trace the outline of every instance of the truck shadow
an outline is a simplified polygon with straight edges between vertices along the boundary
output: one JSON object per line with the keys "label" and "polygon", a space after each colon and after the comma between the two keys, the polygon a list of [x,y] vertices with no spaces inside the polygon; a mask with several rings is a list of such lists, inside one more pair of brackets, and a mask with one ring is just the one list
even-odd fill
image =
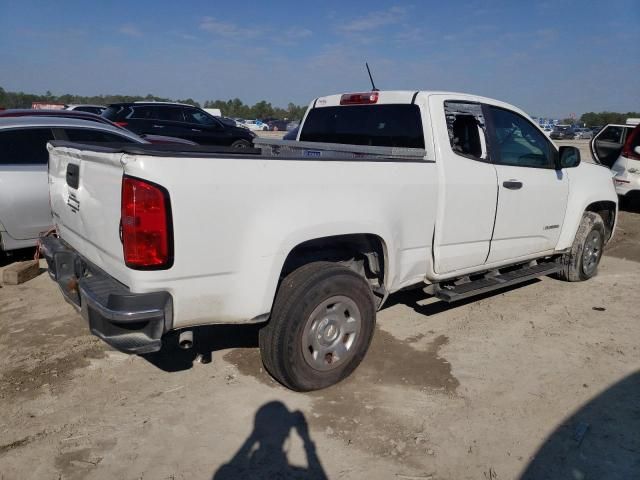
{"label": "truck shadow", "polygon": [[[271,401],[261,406],[256,412],[253,430],[230,460],[217,469],[211,480],[260,479],[298,479],[327,480],[327,476],[315,449],[315,445],[310,437],[308,425],[304,414],[299,411],[290,411],[281,401]],[[290,435],[295,432],[302,441],[307,463],[306,467],[291,465],[287,455],[287,445],[291,446]]]}
{"label": "truck shadow", "polygon": [[640,470],[640,370],[624,378],[593,398],[560,424],[549,436],[534,456],[522,474],[519,480],[558,479],[608,479],[612,480],[638,478]]}
{"label": "truck shadow", "polygon": [[[191,328],[194,340],[192,348],[185,350],[178,347],[178,336],[180,331],[172,332],[164,337],[162,349],[158,352],[142,355],[145,359],[158,368],[167,372],[177,372],[192,368],[194,362],[209,363],[212,359],[212,354],[217,351],[234,348],[258,348],[258,333],[264,324],[232,325],[210,325]],[[403,304],[412,308],[417,312],[426,316],[431,316],[478,301],[478,300],[502,294],[515,289],[538,282],[538,280],[531,281],[453,303],[438,301],[424,305],[418,303],[433,297],[425,293],[420,288],[398,292],[390,296],[383,309],[389,308],[395,305]]]}

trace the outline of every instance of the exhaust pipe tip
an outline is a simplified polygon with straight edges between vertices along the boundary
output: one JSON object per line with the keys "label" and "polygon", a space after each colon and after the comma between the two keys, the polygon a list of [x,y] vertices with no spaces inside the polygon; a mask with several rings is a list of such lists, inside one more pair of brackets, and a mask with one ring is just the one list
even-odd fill
{"label": "exhaust pipe tip", "polygon": [[193,347],[193,331],[189,330],[188,331],[184,331],[180,333],[178,340],[178,344],[180,348],[185,350],[189,349]]}

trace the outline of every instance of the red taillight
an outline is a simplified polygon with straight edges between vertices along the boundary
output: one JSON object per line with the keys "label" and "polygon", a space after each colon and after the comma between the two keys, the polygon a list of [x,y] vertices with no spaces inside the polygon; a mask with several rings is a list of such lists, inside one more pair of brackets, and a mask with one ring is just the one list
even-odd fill
{"label": "red taillight", "polygon": [[374,92],[343,94],[341,97],[340,104],[343,105],[368,104],[372,104],[377,103],[379,95],[375,90]]}
{"label": "red taillight", "polygon": [[125,176],[122,184],[121,223],[124,258],[127,266],[134,269],[165,269],[170,267],[172,263],[171,226],[171,217],[168,193],[162,187],[139,179]]}
{"label": "red taillight", "polygon": [[625,158],[636,160],[640,160],[640,155],[634,151],[634,145],[640,145],[640,125],[639,127],[634,128],[627,138],[622,151],[622,156],[627,157]]}
{"label": "red taillight", "polygon": [[128,124],[129,123],[125,122],[119,121],[121,122],[112,122],[116,125],[120,127],[124,127],[123,128],[127,126]]}

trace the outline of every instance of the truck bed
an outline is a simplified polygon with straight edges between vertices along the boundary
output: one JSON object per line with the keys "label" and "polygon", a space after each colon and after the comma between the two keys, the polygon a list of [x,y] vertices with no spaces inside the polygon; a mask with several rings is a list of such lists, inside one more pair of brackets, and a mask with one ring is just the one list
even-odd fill
{"label": "truck bed", "polygon": [[[438,177],[434,161],[402,152],[400,156],[384,147],[356,147],[352,158],[339,157],[346,148],[334,145],[314,145],[322,152],[321,157],[304,156],[305,145],[295,142],[277,143],[291,149],[300,148],[300,156],[266,155],[264,149],[240,149],[163,145],[95,145],[53,141],[49,146],[50,156],[49,181],[54,222],[62,239],[94,265],[137,294],[165,290],[174,296],[175,328],[202,323],[239,323],[253,321],[270,311],[279,275],[289,252],[308,239],[354,234],[370,234],[387,240],[388,262],[387,290],[392,291],[423,280],[427,264],[437,201]],[[172,218],[174,262],[170,269],[158,271],[138,271],[125,266],[120,235],[122,175],[143,179],[162,186],[169,193]],[[77,189],[68,184],[67,175],[70,164],[76,165],[79,176]]]}

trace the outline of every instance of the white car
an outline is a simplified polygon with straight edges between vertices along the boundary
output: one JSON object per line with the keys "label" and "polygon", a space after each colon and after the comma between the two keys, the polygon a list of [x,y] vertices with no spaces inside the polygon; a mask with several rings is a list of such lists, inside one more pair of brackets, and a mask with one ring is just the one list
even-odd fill
{"label": "white car", "polygon": [[[569,146],[556,147],[523,111],[506,103],[474,95],[423,91],[376,91],[319,97],[309,105],[296,141],[255,139],[253,151],[205,151],[199,146],[166,153],[146,146],[107,148],[68,144],[50,147],[49,193],[58,236],[42,238],[44,256],[65,297],[81,311],[92,332],[119,350],[132,353],[154,352],[174,342],[188,349],[198,339],[197,325],[262,323],[259,340],[264,366],[275,378],[291,389],[305,391],[331,386],[352,373],[363,358],[374,334],[376,313],[391,293],[417,285],[441,300],[452,302],[553,273],[567,281],[584,281],[596,275],[603,248],[615,232],[617,200],[609,169],[580,161],[579,149]],[[78,183],[69,181],[68,172],[80,171]]]}
{"label": "white car", "polygon": [[259,120],[255,119],[257,120],[244,120],[244,121],[241,126],[243,126],[253,131],[268,131],[269,129],[268,125]]}
{"label": "white car", "polygon": [[53,224],[49,202],[49,192],[47,182],[47,163],[48,159],[47,142],[57,140],[80,142],[111,142],[140,144],[147,142],[129,131],[101,123],[91,121],[45,116],[30,117],[29,116],[0,118],[0,250],[6,251],[35,246],[38,240],[39,235],[51,228]]}
{"label": "white car", "polygon": [[614,175],[614,183],[617,194],[630,201],[640,201],[640,125],[628,125],[608,125],[592,140],[592,151],[595,158],[603,164],[610,165]]}
{"label": "white car", "polygon": [[100,116],[108,107],[101,105],[79,104],[70,104],[65,106],[65,110],[70,110],[81,111],[95,114]]}
{"label": "white car", "polygon": [[591,129],[587,128],[578,128],[574,130],[575,135],[574,139],[591,139],[593,136],[593,132]]}

